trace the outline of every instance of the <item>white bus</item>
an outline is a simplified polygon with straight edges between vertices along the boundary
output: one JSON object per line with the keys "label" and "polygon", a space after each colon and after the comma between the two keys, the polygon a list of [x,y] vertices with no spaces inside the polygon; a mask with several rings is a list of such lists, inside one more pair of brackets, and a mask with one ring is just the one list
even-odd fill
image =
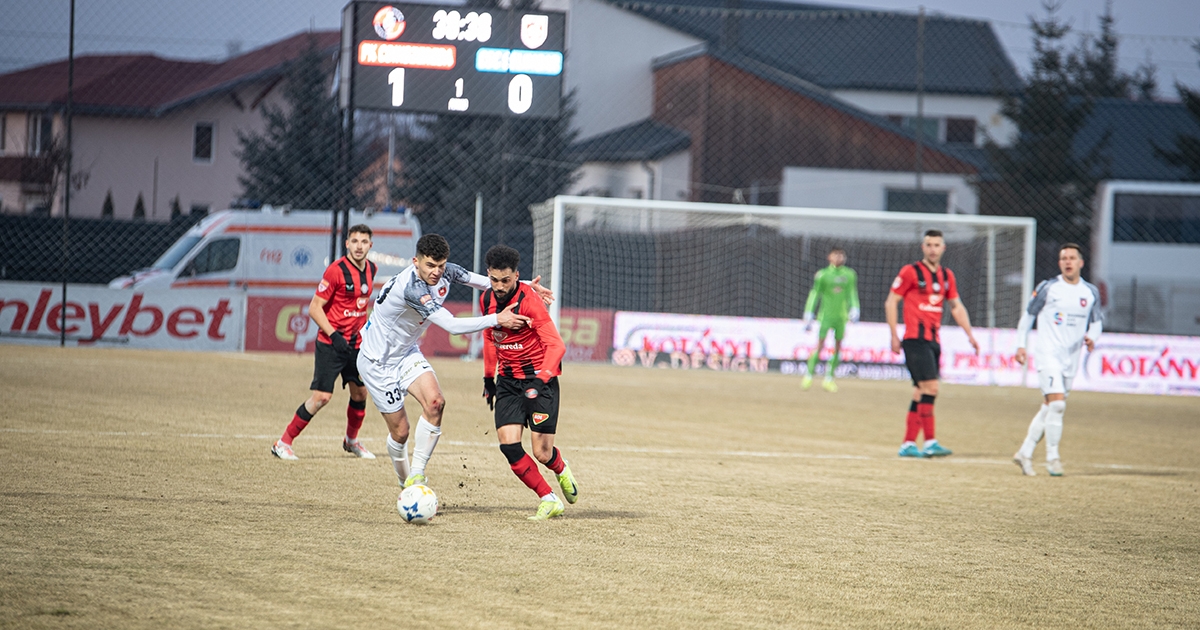
{"label": "white bus", "polygon": [[1105,181],[1098,186],[1095,201],[1091,256],[1084,273],[1101,288],[1106,311],[1105,329],[1115,331],[1200,336],[1200,183],[1175,183],[1124,181]]}

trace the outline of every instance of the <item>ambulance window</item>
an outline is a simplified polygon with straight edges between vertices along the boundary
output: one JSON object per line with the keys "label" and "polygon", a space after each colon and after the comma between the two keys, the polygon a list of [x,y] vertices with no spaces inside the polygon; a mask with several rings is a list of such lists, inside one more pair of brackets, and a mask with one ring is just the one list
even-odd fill
{"label": "ambulance window", "polygon": [[190,235],[182,238],[155,262],[153,268],[157,269],[170,270],[174,268],[203,238],[197,235]]}
{"label": "ambulance window", "polygon": [[207,245],[190,261],[181,274],[181,276],[193,276],[230,270],[236,267],[239,253],[240,239],[226,239],[214,240]]}

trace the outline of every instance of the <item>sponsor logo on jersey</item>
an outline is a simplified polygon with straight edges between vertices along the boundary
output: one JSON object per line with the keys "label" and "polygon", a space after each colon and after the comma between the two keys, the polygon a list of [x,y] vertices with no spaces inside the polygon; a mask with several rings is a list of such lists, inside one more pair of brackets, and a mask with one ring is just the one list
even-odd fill
{"label": "sponsor logo on jersey", "polygon": [[524,348],[523,343],[513,343],[511,344],[498,344],[497,348],[501,350],[523,350]]}
{"label": "sponsor logo on jersey", "polygon": [[1063,313],[1059,312],[1055,312],[1053,317],[1055,325],[1061,325],[1064,321],[1064,317]]}
{"label": "sponsor logo on jersey", "polygon": [[923,303],[917,303],[918,310],[934,313],[942,313],[944,308],[940,307],[942,306]]}
{"label": "sponsor logo on jersey", "polygon": [[421,304],[427,304],[432,300],[432,296],[427,294],[421,296],[419,300]]}
{"label": "sponsor logo on jersey", "polygon": [[901,276],[897,276],[894,280],[891,286],[893,290],[894,289],[898,289],[901,286],[902,282]]}
{"label": "sponsor logo on jersey", "polygon": [[323,279],[319,283],[317,291],[320,292],[325,292],[329,287],[328,283]]}
{"label": "sponsor logo on jersey", "polygon": [[354,311],[347,309],[343,311],[343,316],[348,317],[362,317],[367,315],[367,311]]}
{"label": "sponsor logo on jersey", "polygon": [[548,419],[549,415],[545,413],[536,413],[536,412],[531,415],[534,424],[540,424]]}
{"label": "sponsor logo on jersey", "polygon": [[943,296],[939,294],[929,294],[929,300],[930,304],[937,305],[943,300]]}
{"label": "sponsor logo on jersey", "polygon": [[535,388],[529,388],[525,390],[524,395],[527,399],[534,399],[538,397],[538,390]]}

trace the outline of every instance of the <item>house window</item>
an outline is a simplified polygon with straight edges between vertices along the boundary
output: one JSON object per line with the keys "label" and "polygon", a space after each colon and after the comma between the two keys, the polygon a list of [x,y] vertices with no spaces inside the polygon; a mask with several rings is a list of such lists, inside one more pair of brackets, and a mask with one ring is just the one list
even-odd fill
{"label": "house window", "polygon": [[974,144],[976,135],[976,121],[972,118],[946,118],[946,143]]}
{"label": "house window", "polygon": [[29,117],[28,140],[28,151],[29,155],[40,155],[49,149],[53,138],[52,131],[52,117],[39,114],[33,114]]}
{"label": "house window", "polygon": [[886,194],[886,210],[892,212],[908,212],[947,213],[950,194],[946,191],[919,191],[908,189],[887,189]]}
{"label": "house window", "polygon": [[194,128],[193,151],[193,161],[198,162],[212,163],[213,159],[215,135],[214,134],[214,124],[202,122],[196,124]]}

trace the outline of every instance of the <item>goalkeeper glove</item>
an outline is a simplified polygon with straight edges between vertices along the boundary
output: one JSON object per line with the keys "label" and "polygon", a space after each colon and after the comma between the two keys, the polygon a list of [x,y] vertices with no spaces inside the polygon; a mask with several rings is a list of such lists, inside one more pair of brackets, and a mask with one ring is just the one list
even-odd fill
{"label": "goalkeeper glove", "polygon": [[345,353],[350,351],[350,346],[340,331],[335,331],[330,337],[332,346],[340,353]]}
{"label": "goalkeeper glove", "polygon": [[851,307],[849,310],[849,319],[851,323],[858,323],[860,316],[860,312],[859,308],[855,307]]}
{"label": "goalkeeper glove", "polygon": [[485,398],[490,410],[494,410],[494,401],[497,391],[496,383],[493,377],[483,377],[484,385],[484,391],[483,396]]}

